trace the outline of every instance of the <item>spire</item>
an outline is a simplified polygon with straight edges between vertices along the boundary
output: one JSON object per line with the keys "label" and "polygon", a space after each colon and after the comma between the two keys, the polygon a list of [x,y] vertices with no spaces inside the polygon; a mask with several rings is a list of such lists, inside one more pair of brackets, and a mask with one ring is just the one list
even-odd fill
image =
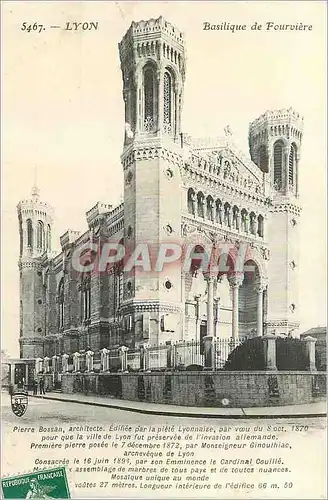
{"label": "spire", "polygon": [[34,167],[34,185],[33,185],[31,194],[34,201],[38,201],[39,200],[40,192],[39,188],[37,186],[37,169],[38,168]]}

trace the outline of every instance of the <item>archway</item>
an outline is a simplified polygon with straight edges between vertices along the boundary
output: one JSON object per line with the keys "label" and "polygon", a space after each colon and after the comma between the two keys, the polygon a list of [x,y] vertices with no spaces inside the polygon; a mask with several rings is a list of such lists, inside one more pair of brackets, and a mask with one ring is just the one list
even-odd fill
{"label": "archway", "polygon": [[258,334],[258,297],[259,291],[258,287],[260,282],[260,271],[258,266],[253,260],[249,260],[244,263],[246,269],[242,283],[239,289],[238,314],[239,326],[239,338],[242,339],[254,336]]}

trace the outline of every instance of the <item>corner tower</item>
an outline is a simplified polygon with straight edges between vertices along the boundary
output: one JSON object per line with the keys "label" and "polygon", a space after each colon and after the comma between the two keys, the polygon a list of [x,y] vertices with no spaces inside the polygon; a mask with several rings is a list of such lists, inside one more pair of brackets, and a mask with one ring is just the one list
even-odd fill
{"label": "corner tower", "polygon": [[43,346],[45,331],[46,312],[44,278],[43,273],[43,264],[46,260],[47,254],[51,249],[53,214],[53,208],[45,202],[40,201],[38,189],[34,185],[30,199],[20,201],[17,207],[19,225],[20,243],[19,269],[20,277],[20,358],[29,358],[43,357]]}
{"label": "corner tower", "polygon": [[[160,244],[166,241],[180,243],[181,221],[181,185],[180,168],[182,161],[180,141],[183,88],[185,76],[185,60],[184,39],[182,33],[170,23],[161,18],[145,21],[133,22],[119,46],[123,84],[123,97],[125,105],[125,133],[122,160],[124,175],[124,219],[125,231],[124,242],[127,254],[131,255],[141,245],[147,245],[151,255],[152,270]],[[124,273],[124,298],[122,308],[122,316],[129,316],[128,324],[132,325],[131,330],[130,342],[137,343],[148,341],[153,344],[166,340],[179,338],[181,327],[181,267],[177,265],[164,268],[163,272],[145,272],[139,267],[132,269],[130,273]]]}
{"label": "corner tower", "polygon": [[303,129],[303,118],[291,108],[274,111],[268,111],[250,124],[249,133],[249,143],[251,157],[268,179],[270,189],[268,194],[271,200],[271,205],[268,224],[268,241],[271,255],[268,268],[269,285],[268,292],[268,314],[267,331],[298,336],[299,322],[299,304],[298,299],[299,277],[299,221],[301,210],[299,199],[299,167]]}

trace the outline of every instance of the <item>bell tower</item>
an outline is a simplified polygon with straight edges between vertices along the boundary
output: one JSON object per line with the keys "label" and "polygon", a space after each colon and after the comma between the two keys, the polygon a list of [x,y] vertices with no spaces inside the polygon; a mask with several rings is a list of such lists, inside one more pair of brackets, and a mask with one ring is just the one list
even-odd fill
{"label": "bell tower", "polygon": [[271,205],[268,224],[268,240],[270,251],[270,258],[268,268],[269,285],[268,294],[268,314],[267,331],[286,334],[298,335],[299,323],[298,317],[299,309],[298,295],[299,279],[299,221],[301,210],[299,199],[299,167],[303,130],[303,119],[293,108],[274,111],[268,111],[250,124],[249,131],[249,142],[251,158],[259,167],[267,180],[269,187],[268,195],[271,199]]}
{"label": "bell tower", "polygon": [[43,270],[44,264],[47,260],[47,255],[51,250],[53,215],[53,210],[50,205],[40,200],[38,187],[34,186],[30,198],[19,202],[17,208],[19,225],[20,243],[19,269],[20,277],[20,358],[29,358],[43,357],[43,346],[46,324],[46,301]]}
{"label": "bell tower", "polygon": [[179,243],[181,230],[181,185],[180,168],[182,164],[182,151],[180,141],[183,88],[185,76],[185,54],[183,33],[161,17],[146,21],[133,22],[119,45],[119,49],[123,82],[123,97],[125,105],[125,133],[122,160],[124,175],[124,218],[125,230],[124,243],[127,257],[142,248],[149,252],[151,263],[151,270],[147,271],[137,266],[129,272],[124,272],[124,298],[122,308],[122,316],[129,316],[128,324],[133,325],[130,343],[148,342],[155,344],[167,340],[180,338],[181,322],[181,268],[179,264],[164,267],[162,272],[153,270],[161,244],[167,242]]}

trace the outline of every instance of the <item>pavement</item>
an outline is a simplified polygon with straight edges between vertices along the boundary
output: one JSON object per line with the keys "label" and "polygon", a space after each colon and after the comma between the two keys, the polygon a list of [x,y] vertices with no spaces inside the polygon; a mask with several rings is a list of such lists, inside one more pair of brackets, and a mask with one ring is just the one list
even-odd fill
{"label": "pavement", "polygon": [[327,408],[326,401],[319,401],[314,403],[286,406],[255,407],[245,408],[239,408],[221,407],[217,408],[207,407],[193,407],[162,404],[122,400],[111,397],[99,396],[94,395],[90,396],[81,394],[68,394],[56,392],[50,392],[45,395],[30,395],[31,397],[46,400],[50,400],[103,407],[127,411],[136,413],[182,417],[221,418],[243,419],[247,418],[254,419],[300,418],[319,417],[325,417],[327,414]]}

